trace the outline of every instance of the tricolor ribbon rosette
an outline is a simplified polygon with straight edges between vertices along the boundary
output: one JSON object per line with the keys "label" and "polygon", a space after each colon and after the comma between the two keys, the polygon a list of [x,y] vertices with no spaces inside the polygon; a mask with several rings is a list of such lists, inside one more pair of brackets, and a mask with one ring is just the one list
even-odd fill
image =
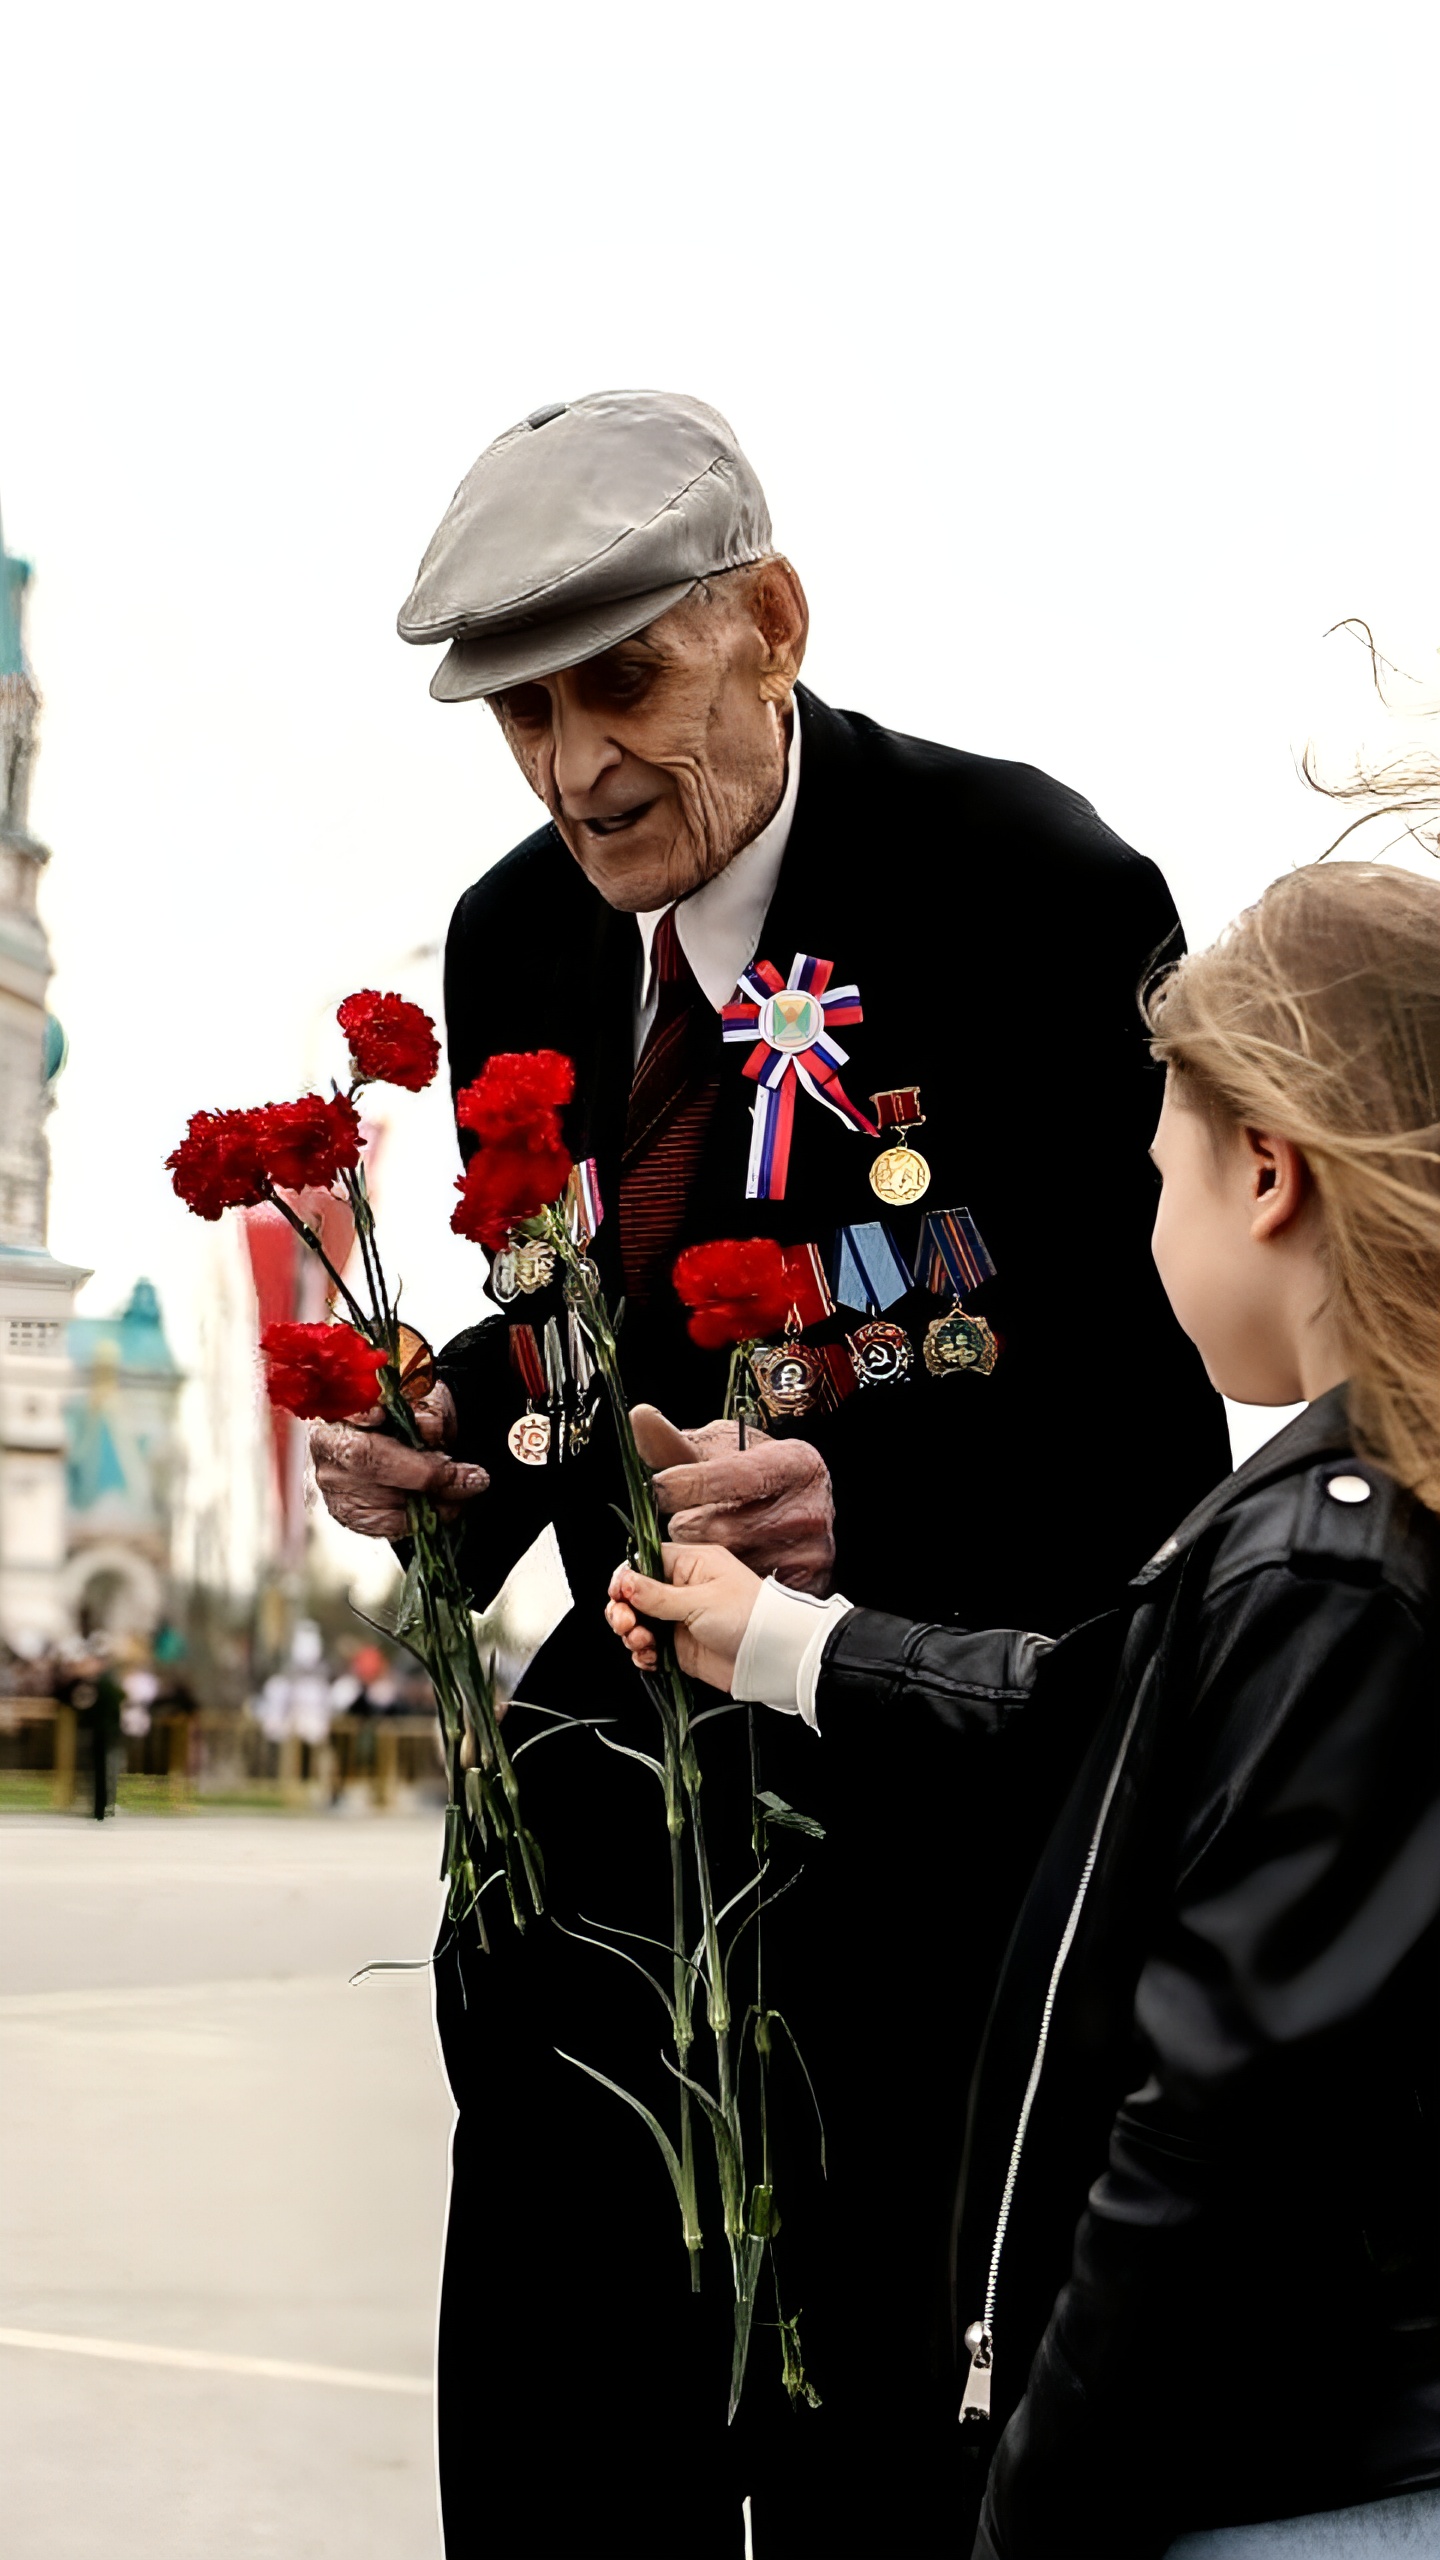
{"label": "tricolor ribbon rosette", "polygon": [[752,1044],[742,1071],[757,1084],[746,1192],[748,1198],[781,1199],[785,1196],[797,1088],[801,1086],[845,1123],[873,1137],[879,1134],[873,1121],[852,1102],[841,1086],[839,1073],[849,1056],[833,1035],[836,1028],[860,1023],[864,1015],[855,984],[830,988],[833,962],[797,953],[786,981],[769,961],[757,961],[741,973],[736,996],[722,1009],[723,1040]]}

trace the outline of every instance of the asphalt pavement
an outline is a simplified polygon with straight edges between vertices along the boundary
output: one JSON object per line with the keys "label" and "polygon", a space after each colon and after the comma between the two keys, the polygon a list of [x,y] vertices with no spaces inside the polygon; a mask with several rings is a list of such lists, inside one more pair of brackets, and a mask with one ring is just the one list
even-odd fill
{"label": "asphalt pavement", "polygon": [[427,1971],[347,1978],[368,1960],[423,1957],[435,1934],[439,1818],[121,1817],[105,1823],[30,1815],[0,1819],[0,2444],[8,2560],[437,2560],[431,2370],[452,2112],[434,2041]]}

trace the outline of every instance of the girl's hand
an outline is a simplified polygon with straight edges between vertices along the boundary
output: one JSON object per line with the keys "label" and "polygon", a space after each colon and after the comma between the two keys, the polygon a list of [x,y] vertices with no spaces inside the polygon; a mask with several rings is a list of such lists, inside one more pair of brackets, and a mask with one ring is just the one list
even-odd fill
{"label": "girl's hand", "polygon": [[639,1622],[642,1616],[676,1626],[676,1656],[683,1671],[728,1695],[736,1659],[761,1585],[759,1577],[723,1547],[665,1545],[661,1550],[667,1581],[657,1582],[623,1565],[612,1578],[605,1618],[643,1670],[656,1669],[658,1657],[653,1632]]}

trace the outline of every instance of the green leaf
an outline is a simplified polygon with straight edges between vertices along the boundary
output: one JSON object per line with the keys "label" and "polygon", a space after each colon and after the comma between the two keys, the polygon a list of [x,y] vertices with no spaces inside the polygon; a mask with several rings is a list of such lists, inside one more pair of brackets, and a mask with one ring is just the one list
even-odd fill
{"label": "green leaf", "polygon": [[557,2054],[625,2102],[648,2125],[664,2157],[681,2211],[683,2223],[686,2216],[686,2199],[681,2164],[672,2142],[654,2114],[636,2097],[597,2069],[556,2047]]}
{"label": "green leaf", "polygon": [[767,2013],[769,2024],[780,2026],[784,2031],[806,2083],[815,2112],[820,2139],[820,2163],[823,2175],[828,2175],[825,2128],[814,2084],[800,2048],[787,2021],[779,2011],[771,2009]]}
{"label": "green leaf", "polygon": [[[577,1730],[594,1730],[602,1720],[571,1718],[550,1726],[547,1730],[531,1735],[517,1745],[510,1754],[512,1765],[529,1750],[547,1740],[557,1738],[570,1731]],[[597,1739],[605,1740],[604,1734],[598,1734]],[[622,1746],[611,1745],[607,1747],[618,1748]]]}
{"label": "green leaf", "polygon": [[623,1929],[611,1924],[589,1921],[588,1915],[579,1914],[589,1927],[606,1930],[607,1935],[631,1938],[635,1943],[644,1943],[659,1949],[673,1960],[677,1959],[684,1964],[689,1971],[698,1975],[700,1970],[698,1964],[668,1942],[647,1934]]}
{"label": "green leaf", "polygon": [[757,2285],[767,2243],[763,2238],[747,2235],[736,2255],[736,2295],[734,2319],[734,2337],[728,2415],[728,2422],[733,2422],[739,2406],[747,2363]]}
{"label": "green leaf", "polygon": [[419,1560],[413,1556],[406,1570],[396,1609],[393,1633],[402,1641],[423,1625],[423,1614],[420,1596],[421,1584]]}
{"label": "green leaf", "polygon": [[663,2004],[673,2029],[675,2025],[675,2009],[672,1999],[649,1969],[625,1951],[585,1932],[573,1931],[552,1915],[552,1925],[575,1942],[589,1945],[625,1963],[640,1974],[649,1984]]}
{"label": "green leaf", "polygon": [[823,1825],[813,1818],[796,1810],[772,1791],[759,1791],[754,1800],[765,1821],[781,1828],[792,1830],[814,1839],[824,1839],[826,1835]]}
{"label": "green leaf", "polygon": [[744,2199],[744,2165],[737,2127],[733,2127],[718,2103],[701,2084],[662,2055],[663,2066],[698,2099],[709,2121],[715,2146],[717,2168],[726,2215],[727,2229],[733,2232],[743,2221]]}
{"label": "green leaf", "polygon": [[[741,1887],[714,1916],[713,1926],[717,1934],[721,1923],[738,1905],[758,1889],[767,1870],[767,1866],[761,1866]],[[703,1934],[696,1948],[695,1962],[698,1967],[706,1945],[706,1938]]]}
{"label": "green leaf", "polygon": [[601,1732],[596,1735],[605,1747],[619,1754],[630,1758],[651,1771],[660,1782],[662,1789],[666,1787],[666,1774],[662,1763],[649,1754],[614,1741]]}

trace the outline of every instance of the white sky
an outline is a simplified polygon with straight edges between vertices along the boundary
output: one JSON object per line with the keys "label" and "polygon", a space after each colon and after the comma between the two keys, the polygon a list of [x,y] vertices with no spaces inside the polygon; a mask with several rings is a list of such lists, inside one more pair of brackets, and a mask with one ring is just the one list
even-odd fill
{"label": "white sky", "polygon": [[[925,735],[1039,763],[1071,782],[1167,870],[1193,938],[1330,835],[1329,813],[1297,784],[1293,756],[1313,734],[1342,762],[1374,720],[1360,654],[1325,626],[1363,612],[1402,663],[1433,673],[1440,639],[1434,102],[1440,40],[1433,3],[1207,7],[746,5],[346,6],[254,0],[243,11],[83,4],[9,14],[4,37],[7,302],[0,480],[8,541],[35,561],[30,647],[46,703],[33,821],[55,851],[43,898],[72,1053],[54,1120],[53,1249],[96,1270],[85,1304],[102,1309],[151,1274],[182,1358],[195,1356],[203,1235],[171,1199],[161,1161],[195,1106],[267,1099],[323,1071],[325,1008],[360,982],[435,992],[434,946],[460,889],[537,818],[484,709],[429,701],[430,656],[397,642],[393,617],[450,492],[484,442],[544,399],[623,382],[691,389],[730,415],[813,603],[811,680],[824,695]],[[383,1177],[388,1240],[417,1319],[441,1336],[475,1311],[476,1260],[447,1234],[452,1151],[443,1098],[397,1098]],[[985,934],[981,881],[952,920],[957,958]]]}

